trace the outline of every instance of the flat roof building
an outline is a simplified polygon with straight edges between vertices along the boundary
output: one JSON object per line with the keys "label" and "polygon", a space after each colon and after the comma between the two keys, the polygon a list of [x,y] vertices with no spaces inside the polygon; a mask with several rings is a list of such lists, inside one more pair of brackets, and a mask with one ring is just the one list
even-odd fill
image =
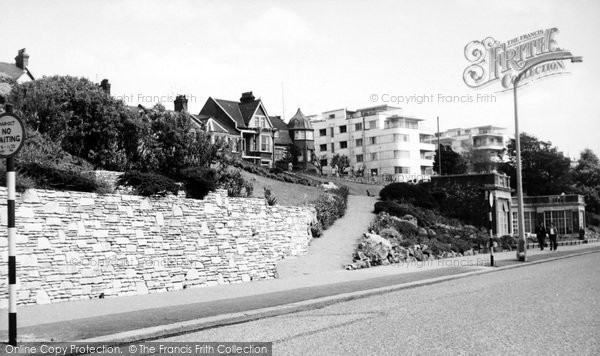
{"label": "flat roof building", "polygon": [[432,174],[433,161],[435,148],[431,141],[433,133],[422,128],[422,119],[406,116],[400,108],[384,105],[353,110],[344,109],[331,110],[324,112],[319,116],[312,116],[312,125],[314,129],[315,143],[315,153],[321,161],[323,166],[327,166],[331,163],[331,159],[335,154],[344,155],[349,158],[350,164],[349,170],[351,174],[370,176],[389,175],[394,177],[393,181],[428,180]]}

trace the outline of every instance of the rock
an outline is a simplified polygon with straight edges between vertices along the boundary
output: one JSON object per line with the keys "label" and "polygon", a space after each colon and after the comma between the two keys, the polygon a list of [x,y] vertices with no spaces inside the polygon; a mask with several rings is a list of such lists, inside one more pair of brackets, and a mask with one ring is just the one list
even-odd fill
{"label": "rock", "polygon": [[418,227],[418,221],[414,216],[407,214],[408,215],[404,215],[401,219],[409,222],[415,226],[416,227]]}
{"label": "rock", "polygon": [[435,237],[437,235],[435,231],[432,229],[427,229],[427,235],[431,237]]}
{"label": "rock", "polygon": [[471,250],[467,250],[463,252],[463,256],[469,256],[473,255],[473,251]]}
{"label": "rock", "polygon": [[426,229],[424,228],[419,228],[418,233],[419,235],[423,236],[427,236],[428,234]]}
{"label": "rock", "polygon": [[414,256],[417,261],[423,261],[424,257],[423,252],[419,249],[418,249],[414,251]]}

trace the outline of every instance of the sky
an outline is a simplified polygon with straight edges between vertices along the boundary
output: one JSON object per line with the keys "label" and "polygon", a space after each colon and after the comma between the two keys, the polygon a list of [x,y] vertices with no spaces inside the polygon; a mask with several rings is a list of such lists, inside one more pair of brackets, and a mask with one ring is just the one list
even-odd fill
{"label": "sky", "polygon": [[518,90],[519,124],[521,131],[551,142],[567,155],[576,158],[585,147],[600,153],[600,48],[597,44],[600,33],[600,0],[524,0],[485,1],[479,0],[371,1],[347,0],[301,1],[233,0],[211,1],[123,1],[65,0],[49,1],[7,0],[2,5],[0,61],[13,63],[18,50],[25,47],[30,56],[29,68],[37,78],[56,74],[85,77],[97,83],[106,78],[112,83],[112,95],[131,105],[151,106],[159,101],[169,109],[176,94],[186,94],[190,113],[198,113],[209,96],[238,101],[242,92],[251,91],[263,100],[269,115],[282,115],[287,122],[299,107],[307,116],[339,108],[355,109],[385,104],[401,107],[406,115],[422,118],[426,127],[435,130],[438,116],[441,130],[492,124],[515,132],[513,94],[496,83],[480,88],[471,88],[463,81],[463,72],[471,63],[465,58],[465,45],[491,37],[501,43],[538,30],[557,28],[554,39],[559,47],[583,57],[583,63],[566,63],[562,74],[531,82]]}

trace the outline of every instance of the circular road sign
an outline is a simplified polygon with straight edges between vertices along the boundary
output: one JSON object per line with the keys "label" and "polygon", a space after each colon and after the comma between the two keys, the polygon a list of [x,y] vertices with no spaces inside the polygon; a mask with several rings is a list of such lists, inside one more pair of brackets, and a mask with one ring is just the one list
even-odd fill
{"label": "circular road sign", "polygon": [[0,158],[7,158],[16,154],[22,148],[25,138],[25,128],[20,118],[11,113],[5,113],[0,115]]}

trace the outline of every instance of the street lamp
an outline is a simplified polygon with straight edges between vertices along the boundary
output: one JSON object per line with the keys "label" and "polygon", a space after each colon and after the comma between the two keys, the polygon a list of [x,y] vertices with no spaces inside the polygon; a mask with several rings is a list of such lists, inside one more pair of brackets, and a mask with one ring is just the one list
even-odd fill
{"label": "street lamp", "polygon": [[517,92],[518,84],[524,74],[533,67],[545,62],[570,59],[572,63],[580,63],[583,61],[582,57],[574,56],[569,52],[562,52],[557,55],[555,54],[549,54],[542,59],[534,62],[524,68],[516,77],[513,83],[514,97],[515,136],[516,150],[517,193],[518,213],[518,229],[519,237],[518,246],[523,246],[523,252],[517,247],[517,258],[521,261],[527,261],[527,242],[525,239],[525,235],[523,199],[521,161],[520,136],[518,120],[517,99]]}

